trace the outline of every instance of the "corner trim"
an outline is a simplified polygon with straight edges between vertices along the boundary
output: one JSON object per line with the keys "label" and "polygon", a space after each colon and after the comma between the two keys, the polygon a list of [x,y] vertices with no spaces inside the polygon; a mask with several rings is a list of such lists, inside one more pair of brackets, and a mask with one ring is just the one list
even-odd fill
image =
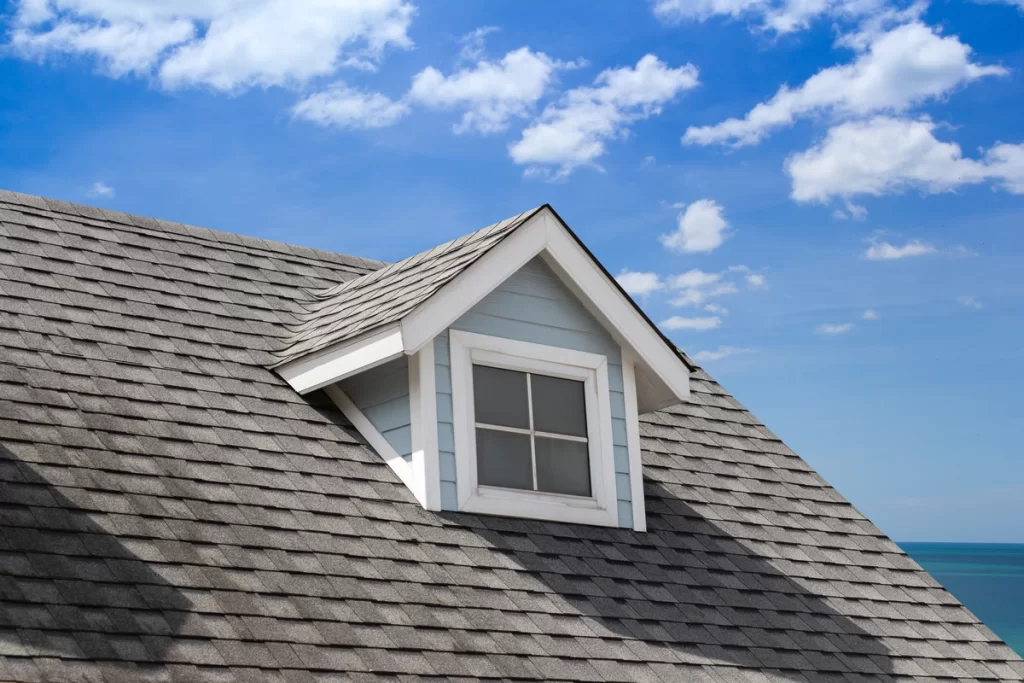
{"label": "corner trim", "polygon": [[399,477],[402,481],[416,496],[420,503],[425,504],[419,494],[413,469],[406,460],[399,455],[395,450],[364,414],[338,385],[334,384],[325,387],[325,392],[372,448],[384,459],[387,464]]}
{"label": "corner trim", "polygon": [[626,415],[627,442],[630,476],[630,483],[633,523],[634,530],[640,532],[647,531],[643,478],[642,454],[639,431],[639,418],[636,387],[635,359],[629,351],[622,349],[623,390]]}

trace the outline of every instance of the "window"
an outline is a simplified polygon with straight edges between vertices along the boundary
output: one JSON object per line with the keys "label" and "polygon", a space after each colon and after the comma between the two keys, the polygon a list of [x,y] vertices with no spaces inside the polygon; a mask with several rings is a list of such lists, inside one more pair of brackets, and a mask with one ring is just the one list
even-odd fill
{"label": "window", "polygon": [[611,449],[611,420],[606,357],[601,355],[457,331],[450,332],[457,482],[460,510],[594,524],[616,525],[614,465]]}
{"label": "window", "polygon": [[482,485],[590,497],[592,488],[590,478],[584,382],[475,364],[473,372],[478,483]]}

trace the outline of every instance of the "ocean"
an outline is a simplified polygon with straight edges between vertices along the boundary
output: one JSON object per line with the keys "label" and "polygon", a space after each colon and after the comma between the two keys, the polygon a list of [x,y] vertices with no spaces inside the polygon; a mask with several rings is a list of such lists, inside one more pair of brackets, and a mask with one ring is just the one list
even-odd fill
{"label": "ocean", "polygon": [[916,561],[1012,648],[1024,657],[1024,544],[914,543],[899,543],[904,551]]}

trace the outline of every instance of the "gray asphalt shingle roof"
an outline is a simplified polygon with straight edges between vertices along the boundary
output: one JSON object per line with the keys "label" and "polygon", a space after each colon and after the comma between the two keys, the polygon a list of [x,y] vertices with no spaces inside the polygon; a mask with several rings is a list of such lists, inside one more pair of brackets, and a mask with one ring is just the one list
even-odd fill
{"label": "gray asphalt shingle roof", "polygon": [[457,681],[512,680],[706,682],[1024,680],[1024,663],[701,369],[695,372],[690,402],[641,418],[648,532],[426,511],[319,391],[302,398],[267,368],[303,312],[296,302],[305,290],[326,289],[383,264],[21,195],[0,192],[0,680],[25,681]]}
{"label": "gray asphalt shingle roof", "polygon": [[359,277],[322,290],[310,292],[301,303],[300,323],[292,328],[283,348],[275,354],[281,364],[398,321],[439,290],[489,251],[540,210],[535,208]]}

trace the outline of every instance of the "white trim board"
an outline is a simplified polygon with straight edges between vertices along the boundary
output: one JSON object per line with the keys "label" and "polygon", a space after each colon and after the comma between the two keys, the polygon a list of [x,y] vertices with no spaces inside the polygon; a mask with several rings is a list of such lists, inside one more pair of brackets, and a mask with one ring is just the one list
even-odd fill
{"label": "white trim board", "polygon": [[367,442],[384,460],[414,494],[422,505],[424,503],[413,467],[399,454],[341,388],[336,383],[325,387],[325,392]]}

